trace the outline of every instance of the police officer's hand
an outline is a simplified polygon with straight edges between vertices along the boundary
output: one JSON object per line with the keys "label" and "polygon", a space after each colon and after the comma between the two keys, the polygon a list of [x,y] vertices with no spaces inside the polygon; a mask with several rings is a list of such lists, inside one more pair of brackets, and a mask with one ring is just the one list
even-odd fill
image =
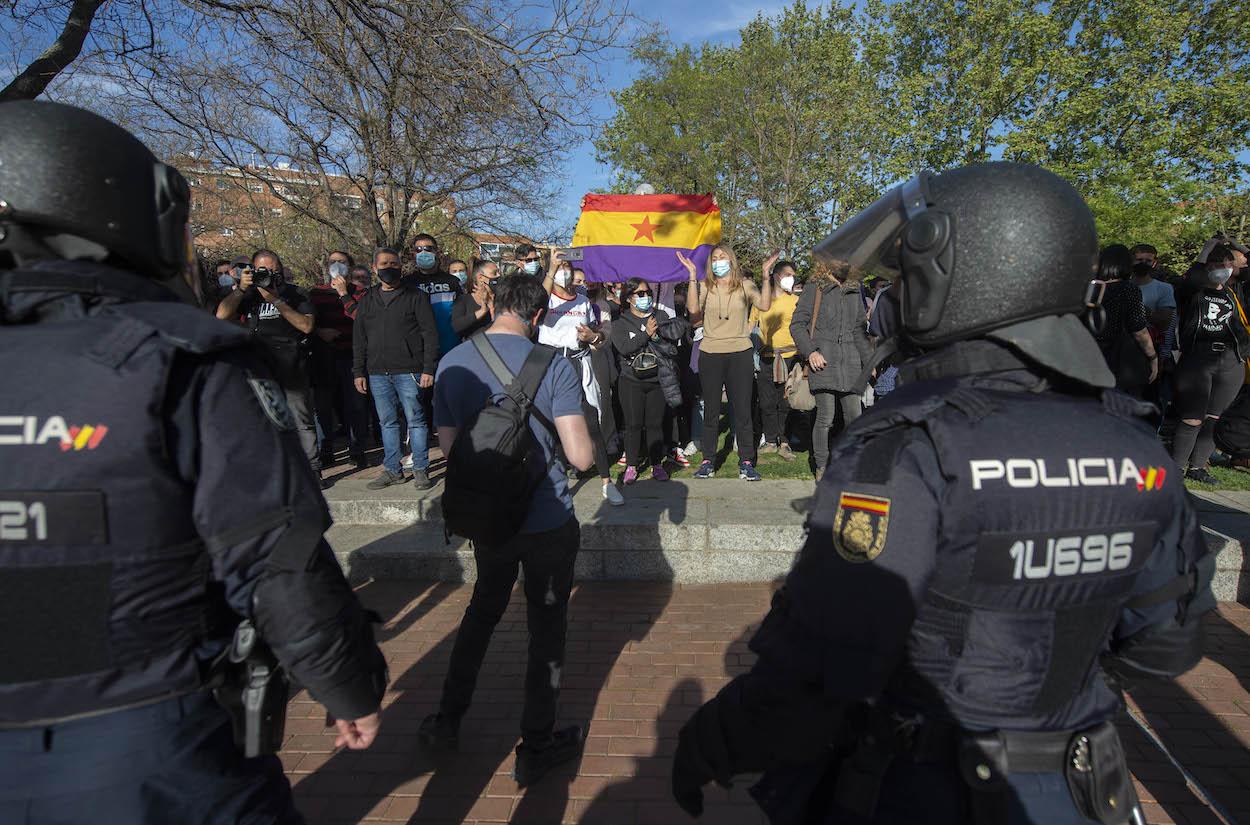
{"label": "police officer's hand", "polygon": [[674,755],[671,778],[673,795],[679,806],[694,818],[700,816],[703,810],[702,786],[713,781],[725,788],[731,787],[731,771],[717,713],[717,700],[713,699],[703,706],[683,727],[679,733],[677,750]]}
{"label": "police officer's hand", "polygon": [[363,377],[356,377],[354,380],[354,385],[357,391],[361,394],[368,394],[368,380]]}
{"label": "police officer's hand", "polygon": [[335,747],[346,747],[353,750],[364,750],[371,746],[377,736],[380,726],[380,717],[377,712],[369,716],[352,721],[336,720],[335,724],[339,733],[335,742]]}
{"label": "police officer's hand", "polygon": [[827,362],[823,355],[819,352],[815,352],[808,358],[808,365],[811,370],[817,372],[821,371],[827,366]]}
{"label": "police officer's hand", "polygon": [[433,387],[435,382],[435,379],[433,375],[426,373],[422,373],[419,379],[419,388],[426,389]]}

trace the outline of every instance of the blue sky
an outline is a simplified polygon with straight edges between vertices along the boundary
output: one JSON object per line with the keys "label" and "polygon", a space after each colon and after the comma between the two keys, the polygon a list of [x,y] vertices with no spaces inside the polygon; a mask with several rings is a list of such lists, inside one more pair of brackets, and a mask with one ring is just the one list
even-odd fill
{"label": "blue sky", "polygon": [[[704,42],[733,43],[738,41],[738,30],[761,12],[770,16],[778,14],[787,4],[783,2],[763,3],[710,0],[632,0],[630,7],[636,16],[649,23],[657,23],[666,29],[673,42],[695,44]],[[581,196],[591,190],[611,185],[611,168],[595,162],[593,145],[587,140],[572,148],[566,170],[566,180],[557,207],[553,209],[554,227],[570,231],[579,216]],[[612,90],[626,88],[640,70],[623,52],[601,65],[601,72]],[[604,94],[597,105],[595,115],[601,119],[610,118],[614,108],[611,96]]]}

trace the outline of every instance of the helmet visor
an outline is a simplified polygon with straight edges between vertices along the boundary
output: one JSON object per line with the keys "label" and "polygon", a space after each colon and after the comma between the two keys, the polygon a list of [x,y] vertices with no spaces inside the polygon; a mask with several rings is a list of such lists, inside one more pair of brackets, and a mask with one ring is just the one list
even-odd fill
{"label": "helmet visor", "polygon": [[923,173],[889,191],[875,202],[849,219],[813,248],[813,255],[818,261],[830,266],[847,266],[862,270],[865,275],[874,275],[891,279],[897,276],[899,270],[898,251],[901,231],[906,224],[928,208],[927,173]]}

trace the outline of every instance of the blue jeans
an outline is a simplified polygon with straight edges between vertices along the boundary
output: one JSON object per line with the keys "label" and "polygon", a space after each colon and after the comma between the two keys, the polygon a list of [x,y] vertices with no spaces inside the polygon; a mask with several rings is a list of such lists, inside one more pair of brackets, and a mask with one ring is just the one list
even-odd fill
{"label": "blue jeans", "polygon": [[409,427],[409,445],[412,453],[414,470],[428,471],[428,427],[419,398],[419,378],[415,373],[402,374],[377,374],[369,376],[369,386],[380,421],[384,451],[383,462],[385,469],[394,475],[401,475],[401,451],[402,441],[399,424],[399,416],[401,409]]}

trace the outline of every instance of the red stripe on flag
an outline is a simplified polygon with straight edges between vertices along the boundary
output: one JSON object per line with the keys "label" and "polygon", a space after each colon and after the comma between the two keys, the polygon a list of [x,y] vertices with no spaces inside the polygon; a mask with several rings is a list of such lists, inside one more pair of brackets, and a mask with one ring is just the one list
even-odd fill
{"label": "red stripe on flag", "polygon": [[720,210],[715,204],[711,195],[692,195],[670,194],[644,195],[618,195],[588,194],[583,198],[582,207],[583,211],[619,212],[672,212],[676,211],[706,213]]}

